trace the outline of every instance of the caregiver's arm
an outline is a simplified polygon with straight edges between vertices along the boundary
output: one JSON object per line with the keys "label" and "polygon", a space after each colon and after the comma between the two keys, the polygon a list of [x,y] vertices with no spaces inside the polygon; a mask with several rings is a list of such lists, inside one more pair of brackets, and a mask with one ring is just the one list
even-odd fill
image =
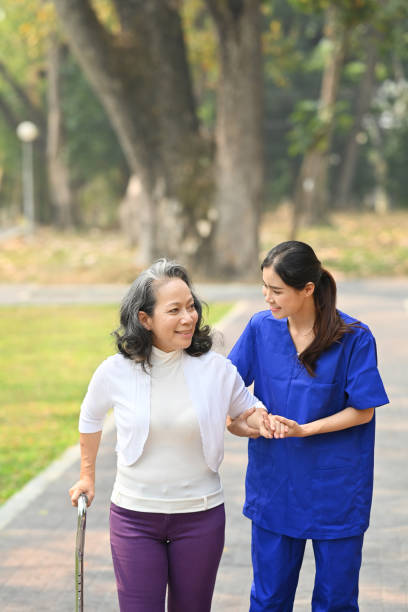
{"label": "caregiver's arm", "polygon": [[81,464],[80,471],[80,479],[70,488],[69,493],[72,505],[77,507],[79,495],[84,492],[88,498],[88,506],[92,503],[95,493],[95,466],[97,454],[101,438],[102,430],[94,433],[80,433]]}
{"label": "caregiver's arm", "polygon": [[347,407],[341,411],[330,416],[301,425],[294,421],[278,415],[273,415],[272,419],[275,423],[275,438],[296,437],[306,437],[314,435],[333,432],[368,423],[373,418],[374,408],[371,408],[359,410],[351,407]]}

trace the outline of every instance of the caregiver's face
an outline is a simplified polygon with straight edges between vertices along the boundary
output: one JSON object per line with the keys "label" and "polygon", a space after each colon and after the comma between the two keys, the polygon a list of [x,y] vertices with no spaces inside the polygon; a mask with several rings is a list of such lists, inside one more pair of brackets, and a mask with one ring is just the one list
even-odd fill
{"label": "caregiver's face", "polygon": [[304,289],[298,290],[284,283],[280,277],[272,266],[263,269],[262,273],[263,279],[263,294],[268,305],[274,317],[278,319],[295,316],[301,312],[305,306],[307,301],[310,297],[310,286],[313,283],[308,283]]}

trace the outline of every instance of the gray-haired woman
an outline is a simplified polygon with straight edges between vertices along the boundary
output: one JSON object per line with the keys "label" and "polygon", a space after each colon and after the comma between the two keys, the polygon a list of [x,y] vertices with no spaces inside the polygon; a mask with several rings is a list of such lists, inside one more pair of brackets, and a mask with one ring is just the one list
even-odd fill
{"label": "gray-haired woman", "polygon": [[247,390],[235,367],[227,359],[211,350],[212,340],[209,326],[203,325],[201,303],[193,291],[186,271],[181,265],[161,259],[136,279],[122,303],[119,329],[115,333],[119,353],[107,358],[94,373],[81,408],[80,420],[81,468],[80,479],[70,490],[71,502],[76,505],[80,493],[86,493],[90,504],[94,497],[95,462],[104,418],[108,410],[113,407],[117,432],[117,472],[112,494],[110,516],[111,546],[121,612],[163,612],[168,586],[168,610],[172,612],[209,612],[218,567],[224,544],[225,513],[218,469],[223,457],[224,428],[227,415],[233,418],[247,411],[249,425],[266,437],[273,436],[262,405]]}

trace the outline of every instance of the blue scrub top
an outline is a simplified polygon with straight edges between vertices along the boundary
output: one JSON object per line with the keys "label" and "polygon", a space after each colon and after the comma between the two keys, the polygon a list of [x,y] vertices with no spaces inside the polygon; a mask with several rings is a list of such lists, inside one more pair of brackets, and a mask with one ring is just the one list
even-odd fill
{"label": "blue scrub top", "polygon": [[[375,425],[374,417],[369,423],[340,431],[299,438],[249,440],[249,459],[246,478],[246,498],[243,513],[258,525],[273,532],[299,538],[328,539],[349,537],[363,533],[368,527],[372,496]],[[378,371],[375,339],[367,326],[361,323],[320,355],[316,363],[315,377],[311,377],[298,360],[295,346],[289,332],[287,319],[278,320],[267,310],[254,315],[229,355],[229,359],[235,364],[247,386],[254,382],[254,394],[264,403],[269,412],[293,419],[302,424],[334,414],[348,407],[365,409],[386,404],[388,400]],[[340,316],[347,323],[357,322],[352,317],[340,312]]]}

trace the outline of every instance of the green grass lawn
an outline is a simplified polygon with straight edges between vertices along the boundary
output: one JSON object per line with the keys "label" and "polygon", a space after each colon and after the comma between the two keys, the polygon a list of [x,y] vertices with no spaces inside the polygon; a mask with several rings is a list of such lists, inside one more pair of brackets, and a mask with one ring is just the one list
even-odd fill
{"label": "green grass lawn", "polygon": [[[80,404],[94,369],[107,356],[116,352],[110,333],[117,325],[118,306],[93,306],[48,306],[0,307],[0,504],[7,499],[67,448],[78,441],[77,424]],[[208,319],[212,324],[220,319],[230,308],[231,304],[211,304]]]}

